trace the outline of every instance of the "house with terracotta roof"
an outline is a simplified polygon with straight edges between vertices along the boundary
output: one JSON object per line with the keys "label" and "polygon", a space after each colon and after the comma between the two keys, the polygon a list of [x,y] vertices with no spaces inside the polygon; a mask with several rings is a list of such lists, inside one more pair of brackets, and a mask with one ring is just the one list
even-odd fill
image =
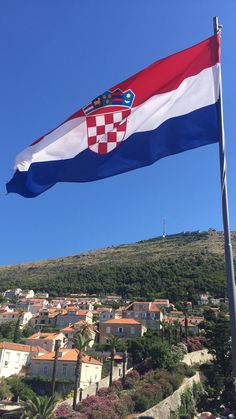
{"label": "house with terracotta roof", "polygon": [[117,317],[114,309],[110,308],[106,307],[108,308],[103,308],[99,310],[99,321],[102,322],[103,322],[107,320],[113,319]]}
{"label": "house with terracotta roof", "polygon": [[84,321],[79,321],[77,322],[68,326],[60,330],[61,334],[62,332],[66,338],[66,342],[65,346],[68,348],[72,348],[73,344],[72,340],[75,334],[83,329],[84,326],[87,326],[89,335],[88,338],[91,339],[88,345],[91,348],[94,344],[94,343],[96,336],[96,331],[93,325]]}
{"label": "house with terracotta roof", "polygon": [[128,339],[139,337],[143,336],[147,329],[141,322],[131,318],[132,319],[121,318],[123,319],[113,319],[100,323],[99,328],[99,343],[102,344],[108,343],[108,338],[113,335],[117,336],[124,341]]}
{"label": "house with terracotta roof", "polygon": [[42,304],[44,308],[45,307],[48,305],[48,301],[46,299],[36,298],[20,298],[16,303],[16,308],[19,308],[27,310],[30,305],[37,304]]}
{"label": "house with terracotta roof", "polygon": [[9,342],[0,342],[0,377],[8,377],[16,374],[20,374],[24,372],[24,367],[29,366],[32,356],[36,356],[45,354],[47,352],[43,348],[36,346],[25,345],[16,343]]}
{"label": "house with terracotta roof", "polygon": [[51,333],[42,333],[38,332],[30,336],[26,339],[26,345],[37,346],[41,347],[45,350],[49,352],[54,351],[56,341],[59,340],[60,342],[61,347],[64,347],[67,341],[66,337],[63,333],[59,332]]}
{"label": "house with terracotta roof", "polygon": [[31,322],[32,326],[36,326],[40,328],[41,330],[43,327],[47,327],[54,328],[56,325],[56,318],[58,314],[59,314],[61,310],[56,308],[44,308],[40,310],[39,311],[34,318],[32,318]]}
{"label": "house with terracotta roof", "polygon": [[91,311],[86,310],[82,310],[72,306],[62,310],[61,311],[57,316],[56,321],[56,327],[60,329],[61,329],[67,326],[71,323],[72,324],[82,320],[86,322],[87,323],[92,323],[93,321],[93,315]]}
{"label": "house with terracotta roof", "polygon": [[[56,372],[56,378],[61,378],[68,379],[74,382],[75,376],[75,370],[78,353],[78,349],[67,349],[63,348],[59,350],[58,356]],[[81,388],[84,388],[93,383],[95,383],[101,380],[102,367],[102,363],[96,359],[84,354],[82,358],[82,363],[81,374],[80,378]],[[53,365],[55,354],[53,351],[44,355],[32,358],[29,373],[30,375],[39,376],[50,378],[52,377]]]}
{"label": "house with terracotta roof", "polygon": [[[19,316],[19,312],[17,311],[5,311],[1,312],[0,313],[0,325],[6,322],[11,321],[17,321],[17,320]],[[29,322],[32,317],[32,314],[29,312],[24,312],[20,317],[20,326],[24,327]]]}
{"label": "house with terracotta roof", "polygon": [[135,319],[142,323],[146,328],[156,329],[160,329],[160,323],[163,318],[163,314],[161,309],[159,306],[159,302],[154,301],[154,302],[143,301],[139,302],[140,301],[135,301],[128,305],[122,312],[122,318],[129,319]]}

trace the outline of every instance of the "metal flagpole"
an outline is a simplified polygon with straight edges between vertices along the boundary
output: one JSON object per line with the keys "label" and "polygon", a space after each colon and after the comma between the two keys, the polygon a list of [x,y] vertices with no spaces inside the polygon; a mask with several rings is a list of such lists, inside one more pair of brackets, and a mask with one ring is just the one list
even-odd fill
{"label": "metal flagpole", "polygon": [[[236,400],[236,291],[234,271],[233,257],[230,233],[228,201],[226,170],[225,141],[223,111],[222,90],[221,67],[220,63],[219,74],[219,109],[218,113],[219,133],[219,144],[220,166],[221,181],[222,203],[222,210],[224,233],[225,259],[226,266],[227,286],[229,305],[230,320],[232,343],[232,354],[233,372],[235,391],[235,402]],[[215,34],[219,33],[222,27],[218,22],[218,17],[213,17],[214,25],[214,32]]]}

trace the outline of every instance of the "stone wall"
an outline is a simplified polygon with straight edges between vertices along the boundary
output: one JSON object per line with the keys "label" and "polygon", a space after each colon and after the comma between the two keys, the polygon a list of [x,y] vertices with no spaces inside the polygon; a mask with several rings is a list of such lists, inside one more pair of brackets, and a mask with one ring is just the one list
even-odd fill
{"label": "stone wall", "polygon": [[185,355],[184,354],[183,362],[188,365],[190,366],[196,364],[202,364],[211,362],[211,361],[213,358],[214,357],[210,354],[209,353],[207,349],[202,349],[204,350],[201,350],[189,353]]}

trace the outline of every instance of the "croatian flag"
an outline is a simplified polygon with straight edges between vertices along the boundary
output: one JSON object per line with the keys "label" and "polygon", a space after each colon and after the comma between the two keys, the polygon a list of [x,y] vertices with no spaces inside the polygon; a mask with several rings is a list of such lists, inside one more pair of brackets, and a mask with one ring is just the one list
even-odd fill
{"label": "croatian flag", "polygon": [[88,182],[112,176],[151,164],[164,157],[219,141],[218,120],[219,78],[219,35],[215,35],[194,46],[160,60],[103,93],[69,118],[58,127],[37,140],[16,157],[15,174],[7,186],[7,191],[17,193],[26,197],[35,197],[59,182]]}

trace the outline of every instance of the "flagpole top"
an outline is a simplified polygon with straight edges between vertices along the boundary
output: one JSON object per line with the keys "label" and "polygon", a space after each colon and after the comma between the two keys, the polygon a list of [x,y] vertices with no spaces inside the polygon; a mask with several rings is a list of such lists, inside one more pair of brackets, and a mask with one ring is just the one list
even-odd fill
{"label": "flagpole top", "polygon": [[218,16],[214,16],[216,17],[213,17],[213,24],[214,30],[214,34],[220,33],[222,28],[224,27],[222,26],[224,25],[220,24],[219,25]]}

